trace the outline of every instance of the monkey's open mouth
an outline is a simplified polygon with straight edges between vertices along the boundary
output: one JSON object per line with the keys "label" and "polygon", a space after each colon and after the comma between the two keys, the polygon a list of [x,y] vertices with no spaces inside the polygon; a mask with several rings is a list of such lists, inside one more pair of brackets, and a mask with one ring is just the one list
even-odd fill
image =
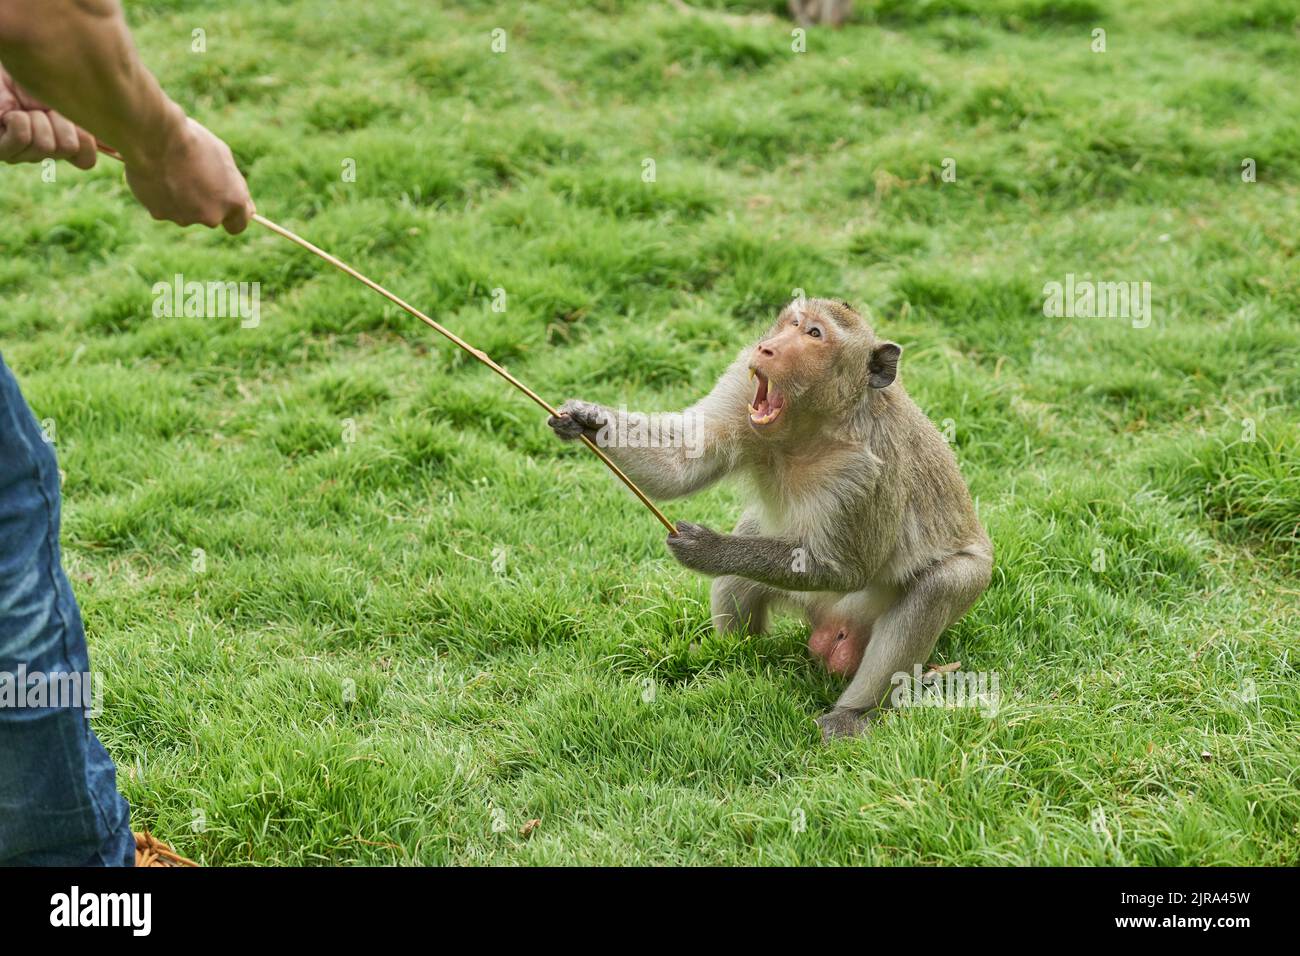
{"label": "monkey's open mouth", "polygon": [[757,383],[755,396],[749,407],[751,423],[757,426],[769,425],[777,419],[783,410],[785,402],[784,397],[775,387],[771,385],[768,378],[761,371],[751,368],[750,375]]}

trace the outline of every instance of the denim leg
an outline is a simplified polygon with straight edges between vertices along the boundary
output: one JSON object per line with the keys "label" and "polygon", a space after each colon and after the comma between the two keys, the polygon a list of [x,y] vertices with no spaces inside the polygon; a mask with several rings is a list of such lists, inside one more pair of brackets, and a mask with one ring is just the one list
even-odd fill
{"label": "denim leg", "polygon": [[9,683],[9,697],[0,692],[0,865],[134,865],[134,851],[127,801],[117,792],[114,764],[91,728],[83,706],[16,705],[13,694],[25,690],[15,682],[21,667],[28,675],[89,674],[88,656],[80,612],[61,566],[59,476],[54,453],[22,396],[14,378],[0,357],[0,680]]}

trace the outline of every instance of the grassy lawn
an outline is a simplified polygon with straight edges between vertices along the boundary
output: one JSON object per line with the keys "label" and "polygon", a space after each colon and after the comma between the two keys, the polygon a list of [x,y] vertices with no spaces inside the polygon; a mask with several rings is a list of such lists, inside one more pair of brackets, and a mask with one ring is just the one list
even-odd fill
{"label": "grassy lawn", "polygon": [[[137,820],[205,864],[483,863],[948,864],[1296,864],[1300,857],[1300,294],[1296,257],[1300,199],[1300,35],[1288,0],[862,0],[845,30],[812,30],[798,54],[780,0],[694,15],[665,2],[127,1],[140,46],[169,92],[232,145],[262,211],[350,261],[480,346],[555,403],[569,396],[647,409],[684,407],[796,290],[853,301],[905,349],[902,374],[913,397],[949,434],[998,553],[992,586],[970,614],[940,639],[933,660],[999,675],[999,710],[914,708],[890,713],[865,738],[823,747],[813,722],[840,689],[809,657],[800,620],[743,643],[709,633],[707,583],[670,559],[659,524],[582,448],[559,443],[527,399],[383,300],[262,229],[235,238],[154,223],[131,199],[113,162],[44,182],[37,166],[0,169],[0,348],[55,437],[65,478],[65,551],[106,695],[98,726]],[[1069,276],[1150,283],[1153,319],[1045,317],[1043,285]],[[154,282],[260,282],[261,319],[154,317]],[[730,528],[747,492],[731,485],[665,507],[670,516]]]}

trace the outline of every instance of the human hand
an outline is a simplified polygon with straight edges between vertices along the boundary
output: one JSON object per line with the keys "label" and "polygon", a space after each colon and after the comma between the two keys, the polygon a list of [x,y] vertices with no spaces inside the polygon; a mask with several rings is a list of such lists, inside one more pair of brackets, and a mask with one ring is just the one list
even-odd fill
{"label": "human hand", "polygon": [[95,138],[60,114],[50,109],[22,89],[0,64],[0,163],[35,163],[50,159],[63,159],[82,169],[93,168],[97,158]]}
{"label": "human hand", "polygon": [[180,114],[178,106],[174,131],[155,150],[126,156],[126,177],[132,192],[155,219],[171,221],[183,226],[199,223],[211,227],[221,226],[235,235],[245,229],[255,209],[246,181],[236,166],[230,149],[224,142],[196,121]]}

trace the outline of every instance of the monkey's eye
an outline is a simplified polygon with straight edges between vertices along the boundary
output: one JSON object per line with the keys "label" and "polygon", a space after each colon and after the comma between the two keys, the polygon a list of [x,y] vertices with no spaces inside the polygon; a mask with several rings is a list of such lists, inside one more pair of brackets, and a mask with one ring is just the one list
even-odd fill
{"label": "monkey's eye", "polygon": [[819,339],[822,338],[822,333],[821,329],[814,326],[808,330],[808,334],[815,338]]}

